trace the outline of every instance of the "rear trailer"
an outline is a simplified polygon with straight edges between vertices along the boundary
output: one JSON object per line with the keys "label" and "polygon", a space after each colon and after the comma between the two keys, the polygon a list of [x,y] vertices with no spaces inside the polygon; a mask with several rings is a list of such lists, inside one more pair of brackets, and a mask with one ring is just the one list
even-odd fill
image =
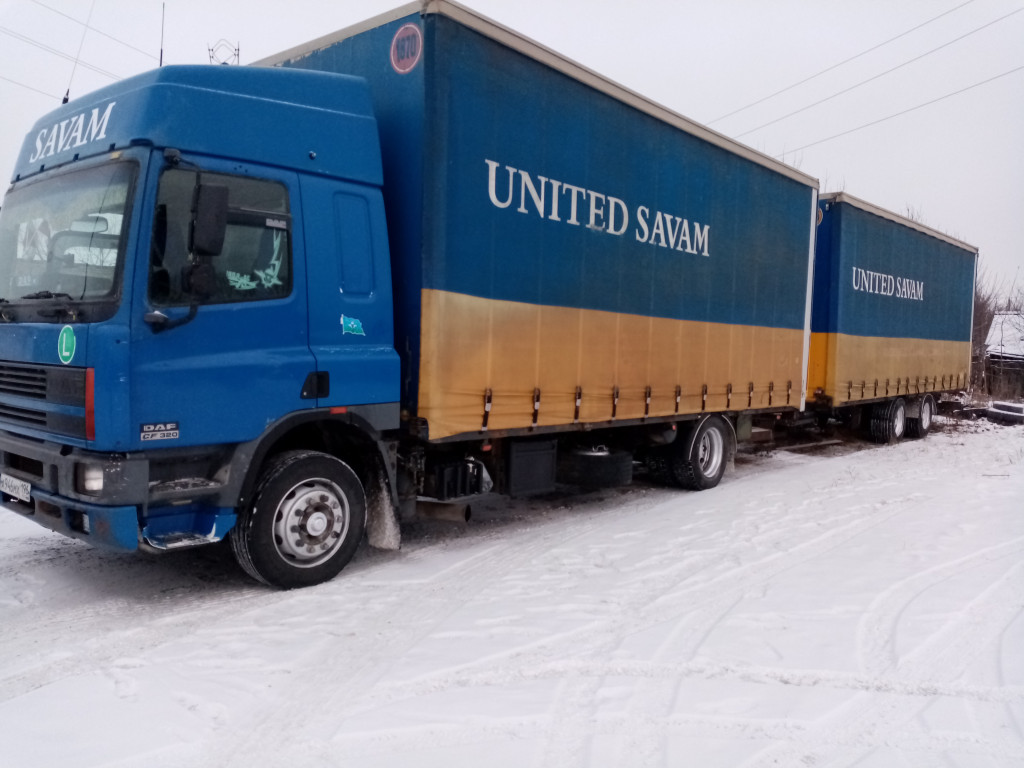
{"label": "rear trailer", "polygon": [[831,414],[863,421],[875,439],[884,442],[900,438],[904,431],[915,437],[927,433],[939,394],[964,389],[969,385],[974,287],[978,249],[935,230],[843,193],[822,195],[815,258],[812,326],[807,398],[811,407],[824,416]]}
{"label": "rear trailer", "polygon": [[682,117],[452,2],[425,2],[289,52],[266,64],[359,74],[369,80],[380,127],[396,301],[397,345],[403,364],[402,406],[409,432],[432,444],[669,423],[709,415],[802,408],[810,307],[809,287],[817,181]]}

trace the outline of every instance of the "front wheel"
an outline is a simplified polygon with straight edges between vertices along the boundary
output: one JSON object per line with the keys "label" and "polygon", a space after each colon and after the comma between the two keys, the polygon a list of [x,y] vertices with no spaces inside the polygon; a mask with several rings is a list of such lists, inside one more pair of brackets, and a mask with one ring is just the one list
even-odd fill
{"label": "front wheel", "polygon": [[363,536],[366,520],[366,502],[363,486],[354,471],[347,464],[328,454],[309,451],[291,451],[272,458],[262,472],[250,505],[241,512],[237,523],[229,537],[236,560],[249,575],[266,584],[287,589],[322,583],[336,576],[353,556]]}

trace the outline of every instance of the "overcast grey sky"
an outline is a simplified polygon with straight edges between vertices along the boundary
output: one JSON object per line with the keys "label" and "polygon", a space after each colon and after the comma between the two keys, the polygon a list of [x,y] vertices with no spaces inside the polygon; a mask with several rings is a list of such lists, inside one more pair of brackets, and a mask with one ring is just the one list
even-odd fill
{"label": "overcast grey sky", "polygon": [[[842,190],[899,213],[912,212],[921,222],[980,247],[984,274],[1005,292],[1024,281],[1024,0],[859,0],[844,3],[815,0],[466,0],[466,5],[641,94],[820,179],[823,192]],[[72,97],[158,65],[164,11],[164,63],[207,63],[209,47],[224,39],[239,47],[243,65],[366,19],[402,4],[393,0],[203,0],[0,0],[0,172],[9,180],[23,138],[37,118],[56,106],[69,86]],[[851,61],[729,117],[720,118],[855,56]]]}

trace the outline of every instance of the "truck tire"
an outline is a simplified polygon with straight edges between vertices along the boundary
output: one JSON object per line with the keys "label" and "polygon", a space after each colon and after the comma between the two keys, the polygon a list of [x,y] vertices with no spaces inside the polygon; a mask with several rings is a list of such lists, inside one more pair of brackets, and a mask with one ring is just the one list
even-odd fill
{"label": "truck tire", "polygon": [[910,438],[919,439],[924,438],[930,430],[936,409],[935,401],[932,395],[926,394],[921,400],[919,406],[918,415],[907,419],[907,434]]}
{"label": "truck tire", "polygon": [[670,447],[669,469],[674,484],[686,489],[695,490],[705,490],[717,486],[723,477],[729,457],[731,443],[729,426],[721,416],[711,416],[698,423],[690,434],[685,437],[680,436]]}
{"label": "truck tire", "polygon": [[898,398],[876,404],[872,409],[870,424],[870,434],[873,441],[877,443],[886,444],[899,441],[905,434],[907,420],[906,415],[906,404],[903,398]]}
{"label": "truck tire", "polygon": [[995,401],[986,409],[985,414],[988,420],[1005,425],[1015,425],[1024,424],[1024,406],[1014,403]]}
{"label": "truck tire", "polygon": [[575,450],[570,452],[559,462],[557,480],[562,483],[588,489],[614,488],[628,485],[632,482],[633,458],[631,453],[621,450],[610,450],[600,447],[592,449]]}
{"label": "truck tire", "polygon": [[353,556],[364,534],[366,522],[366,501],[363,487],[357,475],[347,464],[328,454],[310,451],[290,451],[272,458],[263,469],[250,504],[240,514],[236,525],[229,535],[234,555],[240,566],[252,577],[271,586],[288,589],[319,584],[336,576]]}

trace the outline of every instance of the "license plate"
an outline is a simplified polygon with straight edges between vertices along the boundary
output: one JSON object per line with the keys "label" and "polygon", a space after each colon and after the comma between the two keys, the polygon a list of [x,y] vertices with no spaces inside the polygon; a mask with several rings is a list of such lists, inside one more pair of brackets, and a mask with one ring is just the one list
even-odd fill
{"label": "license plate", "polygon": [[31,484],[5,474],[0,474],[0,492],[7,494],[27,503],[31,500]]}

